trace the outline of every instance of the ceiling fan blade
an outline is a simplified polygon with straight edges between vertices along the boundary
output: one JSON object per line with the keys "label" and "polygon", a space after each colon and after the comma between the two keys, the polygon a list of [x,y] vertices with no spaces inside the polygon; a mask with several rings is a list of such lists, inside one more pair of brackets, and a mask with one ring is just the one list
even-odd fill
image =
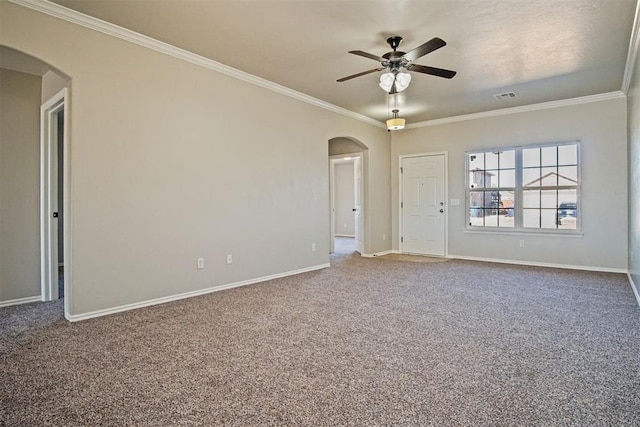
{"label": "ceiling fan blade", "polygon": [[421,57],[446,45],[445,41],[437,37],[436,37],[421,45],[407,53],[403,57],[409,61],[413,61]]}
{"label": "ceiling fan blade", "polygon": [[352,75],[342,78],[337,80],[337,82],[342,82],[358,77],[385,69],[384,67],[380,67],[378,68],[377,68],[362,72]]}
{"label": "ceiling fan blade", "polygon": [[457,74],[456,71],[426,66],[415,64],[410,64],[405,68],[408,70],[427,74],[445,78],[450,79],[454,77]]}
{"label": "ceiling fan blade", "polygon": [[355,51],[351,51],[347,52],[349,53],[367,58],[372,59],[381,63],[388,61],[385,58],[375,55],[362,51],[358,50],[353,50]]}

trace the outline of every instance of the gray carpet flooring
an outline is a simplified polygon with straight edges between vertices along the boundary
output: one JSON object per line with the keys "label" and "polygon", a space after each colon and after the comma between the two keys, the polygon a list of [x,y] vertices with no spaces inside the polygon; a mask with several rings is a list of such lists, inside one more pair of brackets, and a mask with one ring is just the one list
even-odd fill
{"label": "gray carpet flooring", "polygon": [[423,263],[378,259],[365,259],[346,251],[332,255],[332,268],[72,324],[62,319],[60,302],[0,308],[0,425],[238,425],[309,425],[566,426],[640,426],[640,311],[625,275],[458,261]]}

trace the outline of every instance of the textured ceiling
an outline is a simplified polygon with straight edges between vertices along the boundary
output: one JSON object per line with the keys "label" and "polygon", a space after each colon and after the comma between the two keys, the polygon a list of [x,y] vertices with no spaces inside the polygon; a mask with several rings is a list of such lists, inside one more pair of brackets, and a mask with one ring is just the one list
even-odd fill
{"label": "textured ceiling", "polygon": [[[419,64],[455,70],[459,73],[451,80],[415,73],[408,89],[400,95],[400,114],[410,123],[446,117],[617,91],[621,88],[636,4],[635,0],[500,0],[345,1],[283,0],[242,1],[186,0],[54,0],[59,4],[146,35],[330,103],[381,121],[389,117],[388,97],[378,86],[379,72],[340,83],[335,79],[377,67],[376,61],[346,53],[350,50],[361,50],[380,56],[390,50],[385,40],[390,34],[404,37],[401,50],[408,51],[434,37],[443,38],[448,45],[415,61]],[[518,97],[497,102],[491,95],[514,91]]]}

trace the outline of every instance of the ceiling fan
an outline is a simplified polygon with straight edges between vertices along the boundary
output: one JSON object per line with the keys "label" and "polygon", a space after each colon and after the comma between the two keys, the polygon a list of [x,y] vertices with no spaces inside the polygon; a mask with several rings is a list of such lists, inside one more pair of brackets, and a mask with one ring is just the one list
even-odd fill
{"label": "ceiling fan", "polygon": [[382,57],[358,50],[349,51],[349,53],[371,59],[380,62],[381,67],[376,68],[345,77],[337,80],[337,82],[342,82],[371,73],[388,69],[389,71],[381,76],[380,86],[390,94],[394,94],[403,90],[408,86],[411,78],[410,74],[400,71],[403,69],[450,79],[456,75],[456,71],[449,70],[414,64],[411,62],[427,54],[445,46],[446,42],[441,39],[436,37],[408,52],[396,51],[402,40],[401,36],[392,36],[386,40],[393,50],[383,55]]}

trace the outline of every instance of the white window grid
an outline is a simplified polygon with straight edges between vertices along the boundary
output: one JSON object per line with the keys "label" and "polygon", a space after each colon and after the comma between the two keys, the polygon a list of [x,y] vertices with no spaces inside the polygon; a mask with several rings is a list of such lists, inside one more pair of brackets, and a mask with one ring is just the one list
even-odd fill
{"label": "white window grid", "polygon": [[[580,234],[582,227],[583,209],[581,201],[581,187],[582,181],[581,162],[581,141],[567,141],[565,142],[557,142],[519,146],[509,146],[485,149],[472,150],[465,152],[465,192],[466,206],[465,218],[467,230],[491,232],[549,234]],[[523,178],[523,150],[530,149],[567,146],[567,145],[575,145],[577,149],[577,181],[575,185],[558,185],[552,186],[524,187]],[[524,227],[523,222],[524,211],[523,204],[523,192],[530,189],[559,191],[564,190],[575,190],[577,203],[576,224],[575,229],[548,228],[540,228]],[[469,158],[471,154],[504,152],[515,150],[515,187],[486,187],[470,188],[470,173]],[[513,227],[507,227],[480,225],[470,225],[471,195],[475,191],[514,191],[514,220]],[[556,167],[565,166],[556,163]]]}

